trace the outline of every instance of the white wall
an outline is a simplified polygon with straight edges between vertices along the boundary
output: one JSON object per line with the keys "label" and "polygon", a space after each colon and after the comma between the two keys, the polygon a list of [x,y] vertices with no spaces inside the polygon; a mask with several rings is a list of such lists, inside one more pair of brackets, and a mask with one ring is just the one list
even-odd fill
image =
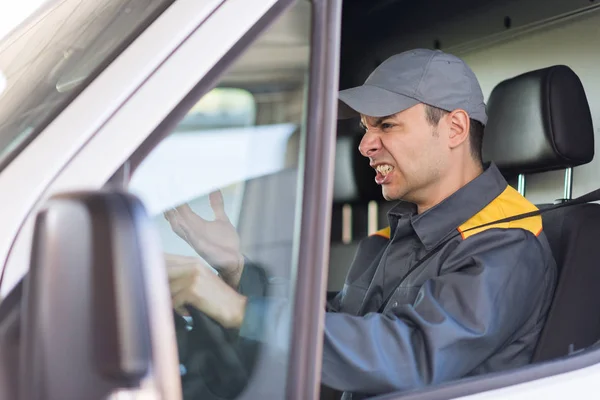
{"label": "white wall", "polygon": [[[577,196],[600,187],[600,156],[599,152],[600,106],[600,13],[596,13],[533,33],[528,34],[504,43],[495,45],[487,49],[460,55],[472,68],[480,81],[486,100],[496,84],[505,79],[525,72],[558,64],[567,65],[577,73],[582,81],[589,101],[594,123],[596,144],[596,157],[591,163],[574,169],[574,177],[573,196]],[[547,173],[527,176],[527,197],[534,203],[549,202],[562,197],[564,178],[563,170]]]}

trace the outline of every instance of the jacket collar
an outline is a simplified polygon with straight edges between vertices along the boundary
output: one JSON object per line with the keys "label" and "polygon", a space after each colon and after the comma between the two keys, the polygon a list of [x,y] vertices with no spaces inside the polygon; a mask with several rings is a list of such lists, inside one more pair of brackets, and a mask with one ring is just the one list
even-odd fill
{"label": "jacket collar", "polygon": [[508,184],[494,163],[484,164],[484,172],[467,184],[435,206],[421,214],[416,214],[416,205],[405,202],[401,202],[389,211],[388,216],[393,234],[398,218],[410,218],[413,229],[426,249],[430,250],[457,228],[484,208],[503,192]]}

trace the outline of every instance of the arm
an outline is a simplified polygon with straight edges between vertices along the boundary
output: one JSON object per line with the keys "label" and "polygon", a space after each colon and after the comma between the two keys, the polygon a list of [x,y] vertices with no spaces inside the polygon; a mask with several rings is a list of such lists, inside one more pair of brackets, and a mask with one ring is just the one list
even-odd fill
{"label": "arm", "polygon": [[[246,289],[241,293],[249,297],[244,312],[244,318],[240,335],[259,341],[287,347],[287,343],[278,344],[281,340],[289,337],[288,329],[291,325],[289,303],[286,299],[261,296],[249,294]],[[376,266],[387,245],[388,240],[378,235],[374,235],[361,240],[348,271],[346,279],[346,286],[354,284],[361,279],[363,284],[367,286]],[[345,288],[325,305],[327,313],[335,313],[339,311],[345,301]],[[246,277],[242,276],[242,280],[255,281],[254,288],[259,287],[258,282],[262,282],[266,287],[267,277],[263,274],[263,279],[251,279],[258,272],[254,271]],[[246,265],[253,269],[260,268],[250,263],[246,260]],[[365,266],[372,264],[370,273],[365,273]],[[251,286],[242,282],[241,286],[247,288]],[[268,331],[262,328],[269,326]],[[358,305],[350,305],[350,308]]]}
{"label": "arm", "polygon": [[545,294],[553,284],[553,269],[548,264],[539,241],[530,233],[515,229],[510,231],[491,230],[483,234],[475,235],[461,243],[444,265],[441,275],[424,283],[413,304],[401,305],[384,315],[372,313],[362,317],[328,313],[326,317],[323,359],[323,383],[339,390],[369,393],[379,393],[409,389],[462,377],[468,374],[506,344],[523,324],[544,306]]}

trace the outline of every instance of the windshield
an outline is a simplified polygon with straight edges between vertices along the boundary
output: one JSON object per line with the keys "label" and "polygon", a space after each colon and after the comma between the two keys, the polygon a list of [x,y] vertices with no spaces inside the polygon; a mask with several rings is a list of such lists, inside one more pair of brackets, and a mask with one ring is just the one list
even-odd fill
{"label": "windshield", "polygon": [[52,2],[37,15],[0,41],[0,166],[5,166],[29,140],[33,137],[85,87],[90,77],[94,76],[128,44],[174,0],[63,0]]}

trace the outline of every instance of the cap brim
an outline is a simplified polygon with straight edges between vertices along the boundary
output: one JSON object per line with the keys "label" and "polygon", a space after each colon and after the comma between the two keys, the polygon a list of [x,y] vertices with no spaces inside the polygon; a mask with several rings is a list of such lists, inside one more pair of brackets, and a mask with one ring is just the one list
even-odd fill
{"label": "cap brim", "polygon": [[375,117],[382,117],[395,114],[399,112],[403,111],[420,103],[418,100],[374,86],[368,85],[353,88],[339,91],[338,112],[338,119],[344,119],[356,117],[360,114]]}

